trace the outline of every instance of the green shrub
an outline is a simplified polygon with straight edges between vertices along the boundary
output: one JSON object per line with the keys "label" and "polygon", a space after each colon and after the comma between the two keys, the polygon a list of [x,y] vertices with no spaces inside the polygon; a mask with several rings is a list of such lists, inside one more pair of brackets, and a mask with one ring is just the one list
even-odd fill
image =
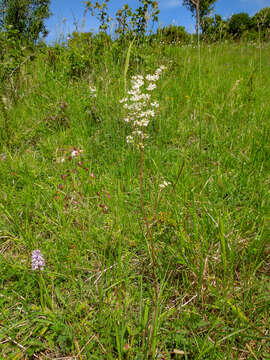
{"label": "green shrub", "polygon": [[187,43],[190,39],[190,37],[183,26],[175,26],[171,25],[158,30],[157,33],[157,38],[166,43],[166,44],[181,43]]}

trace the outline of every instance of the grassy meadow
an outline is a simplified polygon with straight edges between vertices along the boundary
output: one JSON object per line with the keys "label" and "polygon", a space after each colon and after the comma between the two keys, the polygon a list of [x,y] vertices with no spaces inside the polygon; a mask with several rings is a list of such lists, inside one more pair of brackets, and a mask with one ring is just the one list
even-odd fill
{"label": "grassy meadow", "polygon": [[[244,43],[201,44],[200,58],[196,46],[134,44],[128,61],[127,88],[132,76],[152,74],[161,64],[166,66],[151,97],[160,104],[157,114],[147,127],[149,138],[145,141],[143,188],[146,214],[153,237],[156,262],[155,270],[158,286],[158,303],[154,299],[155,281],[152,273],[151,246],[144,222],[140,199],[140,152],[125,141],[130,133],[129,124],[125,123],[125,111],[120,101],[125,95],[125,65],[129,43],[117,49],[112,45],[99,50],[89,65],[65,48],[38,49],[34,57],[24,62],[2,85],[0,111],[1,130],[0,177],[0,359],[85,359],[110,360],[183,359],[187,360],[248,359],[270,359],[270,189],[270,44]],[[31,265],[31,252],[39,248],[45,260],[44,271],[33,271]],[[163,189],[159,186],[164,180],[172,183]],[[96,97],[89,89],[96,86]]]}

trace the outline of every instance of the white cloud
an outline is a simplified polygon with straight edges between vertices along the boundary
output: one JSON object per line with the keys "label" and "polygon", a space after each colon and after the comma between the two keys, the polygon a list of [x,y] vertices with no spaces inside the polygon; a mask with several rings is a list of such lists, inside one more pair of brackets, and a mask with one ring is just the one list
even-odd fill
{"label": "white cloud", "polygon": [[178,7],[178,8],[182,6],[181,0],[160,0],[159,5],[160,8],[163,9],[170,9]]}

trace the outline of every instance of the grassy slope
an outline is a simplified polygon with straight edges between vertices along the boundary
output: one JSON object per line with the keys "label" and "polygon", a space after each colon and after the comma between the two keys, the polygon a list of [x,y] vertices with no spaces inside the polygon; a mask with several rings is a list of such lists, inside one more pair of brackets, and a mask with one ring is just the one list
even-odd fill
{"label": "grassy slope", "polygon": [[[129,131],[122,121],[124,115],[118,100],[123,96],[122,63],[113,63],[108,54],[94,64],[91,72],[77,81],[66,77],[67,62],[50,66],[44,54],[23,69],[17,103],[10,104],[8,111],[10,140],[8,145],[3,141],[0,165],[0,231],[0,357],[10,359],[30,358],[33,353],[43,359],[78,355],[78,359],[146,359],[153,293],[147,236],[142,223],[139,194],[139,155],[124,142]],[[162,63],[170,67],[159,82],[155,95],[160,104],[160,114],[149,127],[150,139],[145,150],[145,198],[154,236],[158,261],[157,272],[161,288],[157,342],[157,353],[160,359],[270,359],[269,326],[269,236],[270,104],[270,77],[269,44],[262,49],[262,62],[260,67],[258,47],[244,45],[217,45],[202,47],[200,83],[198,73],[197,49],[191,48],[144,49],[144,64],[138,65],[131,58],[131,74],[152,72]],[[46,264],[43,278],[46,285],[45,304],[41,306],[39,276],[31,270],[31,251],[38,248],[44,253]],[[158,208],[155,207],[159,186],[164,177],[174,184],[163,191]],[[61,157],[67,158],[73,147],[83,149],[81,156],[61,163]],[[97,98],[91,98],[88,91],[89,83],[98,86]],[[173,354],[174,348],[183,351],[185,355]],[[184,160],[184,167],[177,182],[178,175]]]}

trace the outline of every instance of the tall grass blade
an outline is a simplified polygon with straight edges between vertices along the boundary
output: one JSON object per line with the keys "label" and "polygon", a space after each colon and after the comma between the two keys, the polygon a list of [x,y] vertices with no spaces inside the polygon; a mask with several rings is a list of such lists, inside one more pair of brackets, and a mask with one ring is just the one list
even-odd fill
{"label": "tall grass blade", "polygon": [[129,66],[130,58],[132,47],[136,38],[135,36],[132,41],[131,41],[127,51],[126,59],[125,59],[124,76],[124,88],[126,94],[127,88],[127,74]]}

